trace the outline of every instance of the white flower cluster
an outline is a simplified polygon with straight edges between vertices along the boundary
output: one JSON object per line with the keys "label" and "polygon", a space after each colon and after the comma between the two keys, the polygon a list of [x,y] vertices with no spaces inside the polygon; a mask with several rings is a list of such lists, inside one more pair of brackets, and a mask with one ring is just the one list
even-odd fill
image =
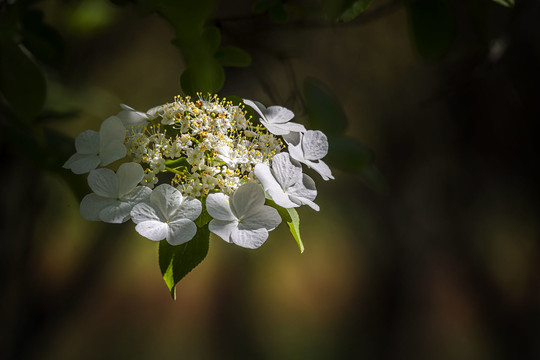
{"label": "white flower cluster", "polygon": [[[257,248],[266,241],[269,232],[278,226],[282,220],[275,206],[291,209],[305,204],[318,212],[319,206],[314,203],[317,193],[313,179],[302,172],[302,163],[319,173],[324,180],[333,179],[330,169],[321,159],[329,152],[327,138],[322,132],[308,130],[302,125],[291,121],[294,115],[290,110],[279,106],[265,108],[262,104],[248,100],[243,101],[259,115],[260,124],[254,126],[243,104],[237,105],[216,96],[203,98],[196,99],[176,97],[174,102],[158,106],[142,113],[122,104],[123,111],[103,121],[99,132],[87,130],[77,136],[75,143],[76,152],[63,166],[77,174],[89,173],[88,183],[93,192],[84,197],[80,206],[81,215],[87,220],[121,223],[132,220],[138,233],[153,241],[165,240],[172,245],[182,244],[192,239],[198,231],[196,221],[205,209],[212,218],[208,225],[209,230],[226,241],[247,248]],[[276,205],[272,207],[265,204],[265,193]],[[117,168],[116,172],[106,167]]]}

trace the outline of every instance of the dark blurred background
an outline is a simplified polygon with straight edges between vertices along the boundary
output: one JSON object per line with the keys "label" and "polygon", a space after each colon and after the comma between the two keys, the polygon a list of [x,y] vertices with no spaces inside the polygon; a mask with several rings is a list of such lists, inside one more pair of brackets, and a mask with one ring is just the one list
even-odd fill
{"label": "dark blurred background", "polygon": [[[449,1],[437,0],[394,1],[377,0],[351,20],[338,12],[370,1],[263,1],[254,6],[252,1],[178,2],[162,1],[48,0],[40,1],[0,1],[1,154],[2,158],[0,272],[0,358],[11,359],[358,359],[540,359],[540,180],[537,156],[540,113],[540,1],[518,0],[513,8],[488,0]],[[83,176],[74,176],[60,166],[74,150],[73,138],[84,129],[95,129],[123,103],[142,110],[170,101],[174,95],[190,92],[179,76],[199,60],[200,38],[178,34],[198,26],[215,26],[221,34],[221,45],[243,49],[224,69],[221,95],[234,95],[292,108],[301,123],[331,132],[345,116],[349,126],[331,139],[329,160],[337,180],[325,182],[315,173],[321,212],[299,209],[305,252],[300,254],[285,225],[273,232],[264,247],[252,252],[211,237],[208,258],[177,285],[177,301],[172,301],[159,271],[156,245],[136,234],[133,224],[115,225],[83,221],[78,212],[79,198],[89,192]],[[312,83],[339,109],[322,124],[316,122],[306,92]],[[197,25],[189,11],[207,5]]]}

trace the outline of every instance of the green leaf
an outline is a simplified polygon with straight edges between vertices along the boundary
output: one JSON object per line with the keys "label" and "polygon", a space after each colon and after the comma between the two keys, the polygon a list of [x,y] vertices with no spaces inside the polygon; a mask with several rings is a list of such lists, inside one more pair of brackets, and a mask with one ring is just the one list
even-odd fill
{"label": "green leaf", "polygon": [[299,248],[300,252],[303,253],[304,251],[304,246],[300,236],[300,219],[298,214],[295,208],[292,208],[288,209],[284,209],[287,211],[289,218],[286,220],[289,227],[291,233],[295,239]]}
{"label": "green leaf", "polygon": [[347,172],[356,173],[360,173],[372,164],[373,160],[373,154],[371,150],[357,140],[344,136],[336,136],[332,137],[329,137],[329,152],[324,161],[327,162],[334,167]]}
{"label": "green leaf", "polygon": [[201,228],[208,224],[213,218],[211,216],[208,212],[206,208],[206,201],[204,198],[202,201],[203,208],[202,206],[202,211],[199,217],[194,221],[198,228]]}
{"label": "green leaf", "polygon": [[177,36],[184,39],[196,35],[199,39],[201,29],[203,28],[214,8],[215,0],[180,1],[178,0],[137,0],[138,4],[142,5],[150,10],[157,12],[171,24],[175,30]]}
{"label": "green leaf", "polygon": [[135,0],[139,8],[143,8],[149,11],[155,11],[171,25],[175,33],[176,37],[172,42],[180,51],[185,62],[186,68],[180,78],[181,87],[186,95],[194,96],[197,92],[208,93],[217,93],[222,87],[225,81],[225,74],[223,68],[214,57],[221,40],[221,35],[218,27],[205,27],[212,12],[215,4],[215,0],[180,1],[176,0]]}
{"label": "green leaf", "polygon": [[286,209],[278,205],[270,199],[266,199],[265,204],[272,207],[276,209],[280,215],[283,221],[287,223],[290,231],[296,241],[300,251],[302,254],[304,251],[304,246],[300,234],[300,219],[298,214],[295,208]]}
{"label": "green leaf", "polygon": [[515,5],[515,1],[513,0],[493,0],[493,1],[502,5],[506,7],[514,7]]}
{"label": "green leaf", "polygon": [[288,17],[288,15],[282,3],[278,2],[269,9],[269,16],[271,20],[277,23],[283,23],[287,21]]}
{"label": "green leaf", "polygon": [[221,34],[219,28],[218,28],[214,26],[209,26],[204,29],[202,36],[202,40],[206,46],[208,50],[208,53],[211,54],[215,53],[218,49],[221,42]]}
{"label": "green leaf", "polygon": [[248,67],[251,63],[251,56],[247,52],[240,48],[233,46],[224,46],[216,52],[215,57],[219,63],[223,66],[238,67]]}
{"label": "green leaf", "polygon": [[324,0],[322,4],[323,9],[331,21],[338,22],[349,22],[353,20],[367,9],[371,4],[374,0]]}
{"label": "green leaf", "polygon": [[69,28],[70,32],[85,36],[90,36],[112,25],[119,12],[117,8],[108,1],[104,0],[81,0],[83,1],[78,1],[74,7],[67,7],[67,11],[66,22]]}
{"label": "green leaf", "polygon": [[40,61],[48,65],[59,67],[65,63],[66,51],[64,42],[60,34],[55,28],[43,23],[43,12],[31,10],[25,12],[23,17],[22,38],[22,42],[27,49]]}
{"label": "green leaf", "polygon": [[427,60],[433,60],[438,58],[445,54],[451,45],[455,35],[454,28],[455,28],[454,19],[450,10],[443,0],[415,0],[407,6],[413,38],[417,50],[422,57]]}
{"label": "green leaf", "polygon": [[359,15],[369,8],[373,0],[357,0],[349,7],[344,11],[338,19],[338,21],[347,22],[349,22],[353,20]]}
{"label": "green leaf", "polygon": [[159,265],[165,282],[170,291],[172,298],[176,300],[176,284],[200,263],[202,262],[207,255],[209,247],[209,238],[210,234],[207,224],[201,228],[199,228],[197,233],[193,239],[183,244],[174,247],[164,240],[159,242]]}
{"label": "green leaf", "polygon": [[195,96],[197,92],[216,94],[222,87],[225,80],[225,74],[223,68],[216,59],[209,58],[207,59],[201,59],[201,61],[193,64],[185,69],[180,79],[181,87],[186,95]]}
{"label": "green leaf", "polygon": [[11,41],[7,40],[0,43],[0,91],[14,113],[21,118],[27,120],[31,120],[35,118],[41,110],[44,104],[46,96],[46,83],[45,78],[41,70],[22,50],[18,45]]}
{"label": "green leaf", "polygon": [[328,135],[336,135],[344,133],[347,127],[348,123],[345,113],[338,99],[320,80],[313,78],[306,78],[304,81],[304,88],[305,106],[312,128],[321,130]]}
{"label": "green leaf", "polygon": [[176,37],[172,42],[180,51],[186,62],[187,67],[194,65],[208,57],[212,57],[219,46],[221,38],[219,31],[216,27],[204,27],[213,9],[215,1],[211,0],[184,1],[172,0],[137,0],[139,7],[144,7],[151,11],[155,11],[169,23],[175,31]]}

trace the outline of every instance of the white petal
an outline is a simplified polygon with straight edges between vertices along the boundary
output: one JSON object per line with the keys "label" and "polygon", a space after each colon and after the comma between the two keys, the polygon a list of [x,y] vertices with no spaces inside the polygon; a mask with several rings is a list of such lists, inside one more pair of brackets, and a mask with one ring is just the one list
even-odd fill
{"label": "white petal", "polygon": [[209,194],[206,201],[206,208],[208,212],[214,219],[228,221],[235,220],[236,218],[232,212],[229,203],[229,196],[222,193],[216,193],[214,194]]}
{"label": "white petal", "polygon": [[293,195],[290,195],[290,200],[298,204],[299,205],[307,205],[313,209],[313,210],[318,211],[320,210],[320,208],[317,204],[312,201],[305,198],[299,198]]}
{"label": "white petal", "polygon": [[282,190],[280,189],[279,191],[275,189],[269,189],[267,192],[268,194],[276,204],[284,208],[291,208],[300,206],[301,205],[292,201],[291,202],[290,196]]}
{"label": "white petal", "polygon": [[89,155],[89,154],[96,155],[99,151],[99,145],[100,141],[98,132],[91,130],[86,130],[78,135],[75,140],[75,146],[77,153]]}
{"label": "white petal", "polygon": [[265,242],[268,237],[268,230],[263,228],[261,229],[251,230],[247,230],[235,229],[231,234],[230,238],[232,243],[242,247],[251,249],[255,249],[261,246]]}
{"label": "white petal", "polygon": [[149,120],[154,119],[160,116],[163,112],[163,106],[161,105],[157,106],[156,106],[148,110],[146,113]]}
{"label": "white petal", "polygon": [[316,171],[322,176],[323,180],[335,179],[332,175],[331,171],[327,164],[326,164],[321,160],[315,162],[307,160],[303,162],[315,171]]}
{"label": "white petal", "polygon": [[141,165],[136,163],[131,162],[129,163],[125,163],[120,166],[117,171],[117,175],[119,183],[118,193],[119,197],[123,197],[126,194],[132,191],[143,178],[144,176],[144,171]]}
{"label": "white petal", "polygon": [[257,164],[254,170],[255,174],[262,184],[265,190],[275,203],[285,208],[297,207],[299,205],[289,200],[288,196],[283,190],[281,186],[276,180],[270,170],[268,166],[264,164]]}
{"label": "white petal", "polygon": [[138,224],[147,221],[155,221],[164,222],[166,221],[162,215],[150,204],[146,202],[144,202],[134,205],[130,215],[134,223]]}
{"label": "white petal", "polygon": [[147,202],[149,201],[149,197],[152,191],[149,187],[145,186],[138,186],[130,192],[124,195],[121,199],[123,201],[129,202],[133,204],[134,205],[143,202]]}
{"label": "white petal", "polygon": [[264,205],[261,210],[254,214],[240,221],[238,227],[239,229],[248,230],[253,230],[257,229],[264,228],[268,230],[272,230],[280,224],[282,219],[277,210],[269,206]]}
{"label": "white petal", "polygon": [[257,164],[254,169],[254,173],[263,186],[264,190],[268,192],[268,189],[277,188],[281,189],[280,185],[274,177],[268,165],[264,164]]}
{"label": "white petal", "polygon": [[319,131],[315,131],[309,130],[304,135],[302,141],[302,146],[304,154],[304,158],[308,160],[319,160],[326,156],[328,152],[328,141],[326,136],[323,132]]}
{"label": "white petal", "polygon": [[218,153],[217,158],[227,164],[229,168],[233,168],[233,170],[236,166],[236,161],[223,155],[219,155]]}
{"label": "white petal", "polygon": [[296,165],[291,162],[289,154],[287,152],[283,152],[274,156],[272,159],[272,173],[277,181],[284,190],[299,182],[302,178],[302,169],[300,165]]}
{"label": "white petal", "polygon": [[225,145],[223,146],[218,146],[217,150],[218,152],[218,156],[222,156],[225,158],[230,158],[232,154],[232,150],[229,146]]}
{"label": "white petal", "polygon": [[123,142],[125,138],[126,134],[126,130],[119,117],[111,116],[104,121],[101,125],[99,135],[100,133],[100,153],[102,153],[104,148],[108,146],[109,143],[114,142]]}
{"label": "white petal", "polygon": [[100,158],[96,155],[83,155],[76,153],[69,158],[63,166],[64,168],[71,169],[73,173],[78,174],[82,174],[87,173],[92,170],[96,168],[100,163]]}
{"label": "white petal", "polygon": [[126,104],[120,104],[120,107],[125,110],[130,111],[136,111],[135,109]]}
{"label": "white petal", "polygon": [[69,159],[64,163],[62,167],[66,169],[71,169],[71,164],[72,164],[76,161],[80,160],[83,157],[87,157],[78,153],[74,153],[76,154],[71,155]]}
{"label": "white petal", "polygon": [[300,198],[304,198],[308,200],[312,201],[316,198],[317,194],[317,190],[316,189],[315,184],[312,178],[305,174],[303,174],[302,181],[295,184],[291,187],[287,189],[287,194]]}
{"label": "white petal", "polygon": [[272,124],[277,128],[279,128],[281,132],[285,132],[288,134],[291,132],[305,132],[306,130],[305,126],[304,125],[293,122],[287,122],[289,123],[277,124]]}
{"label": "white petal", "polygon": [[232,231],[236,229],[238,225],[238,223],[236,220],[228,221],[214,219],[209,222],[209,230],[224,240],[230,243],[231,242],[230,237]]}
{"label": "white petal", "polygon": [[263,119],[260,120],[261,124],[263,124],[269,132],[275,135],[286,135],[290,133],[290,130],[286,129],[284,129],[280,126],[279,125],[281,124],[273,124],[268,122]]}
{"label": "white petal", "polygon": [[300,132],[290,132],[290,133],[282,137],[289,145],[297,146],[301,144],[302,137],[302,133]]}
{"label": "white petal", "polygon": [[167,224],[159,221],[149,220],[151,221],[144,221],[136,225],[135,230],[141,235],[153,241],[159,241],[164,239],[168,236],[169,227]]}
{"label": "white petal", "polygon": [[118,197],[118,178],[116,174],[111,169],[99,168],[101,169],[92,170],[88,177],[88,183],[91,189],[98,195],[105,197],[117,199]]}
{"label": "white petal", "polygon": [[93,193],[92,193],[85,196],[82,200],[80,206],[80,212],[82,217],[87,220],[92,221],[99,221],[99,214],[101,210],[114,203],[115,199],[101,197]]}
{"label": "white petal", "polygon": [[169,230],[168,234],[166,238],[167,242],[172,245],[179,245],[189,241],[194,237],[197,231],[197,227],[193,221],[186,219],[178,219],[169,223]]}
{"label": "white petal", "polygon": [[288,149],[289,154],[291,158],[297,161],[303,162],[304,160],[304,156],[301,144],[295,145],[289,144]]}
{"label": "white petal", "polygon": [[305,174],[302,174],[302,182],[305,187],[306,188],[310,190],[315,191],[315,195],[314,196],[311,200],[313,200],[316,196],[317,191],[316,188],[315,181],[309,176]]}
{"label": "white petal", "polygon": [[280,106],[271,106],[266,109],[265,114],[266,117],[268,121],[269,122],[274,124],[279,123],[285,123],[289,121],[294,117],[294,113],[288,109]]}
{"label": "white petal", "polygon": [[319,206],[312,201],[316,198],[317,192],[315,187],[315,183],[312,178],[305,174],[303,174],[303,181],[296,184],[292,187],[287,190],[291,201],[301,205],[306,205],[310,206],[313,210],[318,211],[320,210]]}
{"label": "white petal", "polygon": [[182,204],[183,198],[180,191],[168,184],[163,184],[156,187],[152,192],[150,196],[150,202],[159,210],[166,220],[170,220],[170,219]]}
{"label": "white petal", "polygon": [[122,104],[120,105],[124,110],[120,112],[116,115],[121,121],[125,128],[128,129],[133,126],[135,127],[139,126],[143,126],[147,124],[148,120],[148,115],[144,113],[138,111],[126,105]]}
{"label": "white petal", "polygon": [[122,223],[128,221],[130,218],[130,213],[134,205],[127,202],[119,201],[115,201],[114,203],[108,206],[101,210],[99,214],[99,218],[104,222],[111,223]]}
{"label": "white petal", "polygon": [[99,156],[100,156],[102,166],[106,166],[117,160],[118,160],[126,156],[126,149],[124,144],[122,139],[122,141],[113,141],[101,147]]}
{"label": "white petal", "polygon": [[266,120],[266,118],[264,114],[263,113],[266,109],[261,103],[252,101],[247,99],[243,99],[243,102],[249,106],[259,114],[263,120]]}
{"label": "white petal", "polygon": [[181,204],[177,209],[173,216],[170,220],[173,221],[173,219],[188,219],[192,221],[198,218],[202,211],[202,204],[199,200],[192,197],[187,197],[183,199]]}
{"label": "white petal", "polygon": [[264,204],[265,200],[263,188],[259,184],[253,183],[246,183],[239,187],[230,197],[230,206],[232,211],[236,218],[241,219],[259,211]]}

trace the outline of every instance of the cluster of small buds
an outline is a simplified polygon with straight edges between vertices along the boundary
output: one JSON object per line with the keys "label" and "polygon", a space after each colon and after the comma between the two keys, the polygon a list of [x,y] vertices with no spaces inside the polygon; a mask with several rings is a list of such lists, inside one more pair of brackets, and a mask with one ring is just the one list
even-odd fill
{"label": "cluster of small buds", "polygon": [[[172,245],[179,245],[192,239],[198,231],[195,221],[204,209],[213,219],[207,224],[210,231],[227,241],[248,248],[257,248],[265,242],[269,234],[282,220],[276,208],[292,209],[305,204],[318,211],[319,207],[314,201],[317,193],[313,179],[302,172],[303,163],[320,174],[324,180],[333,179],[330,169],[321,159],[328,153],[328,143],[325,135],[319,131],[306,130],[303,125],[290,121],[295,116],[291,111],[279,106],[264,107],[261,103],[245,100],[239,104],[213,96],[199,96],[195,99],[177,96],[172,102],[141,112],[124,105],[122,111],[104,121],[99,132],[88,130],[80,134],[75,141],[76,152],[63,166],[78,174],[89,173],[88,183],[93,192],[85,197],[81,203],[81,214],[85,219],[115,223],[131,220],[136,223],[136,232],[153,241],[165,240]],[[258,115],[258,124],[253,123],[246,106]],[[123,158],[116,172],[104,166],[113,166]],[[272,200],[269,207],[266,199]]]}

